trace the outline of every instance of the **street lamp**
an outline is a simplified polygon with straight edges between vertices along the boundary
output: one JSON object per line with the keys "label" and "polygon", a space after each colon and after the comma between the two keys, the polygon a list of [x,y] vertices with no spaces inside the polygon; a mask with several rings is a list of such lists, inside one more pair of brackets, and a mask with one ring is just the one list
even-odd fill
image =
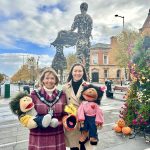
{"label": "street lamp", "polygon": [[[115,17],[119,17],[123,19],[123,32],[124,30],[124,19],[125,17],[124,16],[120,16],[117,14],[116,13]],[[126,67],[125,70],[125,81],[127,78]]]}
{"label": "street lamp", "polygon": [[37,61],[37,69],[36,67],[37,71],[37,77],[36,78],[40,77],[39,76],[39,62],[40,56],[38,56]]}
{"label": "street lamp", "polygon": [[28,57],[28,62],[30,70],[30,81],[33,85],[34,88],[35,75],[34,72],[35,74],[34,69],[35,71],[35,58],[34,57],[30,57],[29,59]]}
{"label": "street lamp", "polygon": [[115,17],[119,17],[123,19],[123,32],[124,30],[124,16],[120,16],[117,14],[116,13]]}

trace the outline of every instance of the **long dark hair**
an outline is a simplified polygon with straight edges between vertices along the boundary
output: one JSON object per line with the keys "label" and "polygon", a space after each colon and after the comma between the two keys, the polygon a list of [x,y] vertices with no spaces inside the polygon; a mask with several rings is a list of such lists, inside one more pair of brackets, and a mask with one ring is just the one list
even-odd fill
{"label": "long dark hair", "polygon": [[81,66],[83,70],[83,75],[82,80],[83,78],[86,82],[87,81],[87,77],[85,69],[83,65],[79,63],[75,63],[71,68],[71,69],[69,73],[69,77],[68,75],[67,82],[69,82],[72,78],[73,80],[72,72],[74,68],[74,67],[79,66]]}

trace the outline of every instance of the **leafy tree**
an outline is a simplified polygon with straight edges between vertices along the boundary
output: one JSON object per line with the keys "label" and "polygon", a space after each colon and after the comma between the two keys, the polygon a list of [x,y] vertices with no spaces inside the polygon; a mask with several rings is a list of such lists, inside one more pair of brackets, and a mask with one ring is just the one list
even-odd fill
{"label": "leafy tree", "polygon": [[35,68],[35,66],[31,68],[27,65],[29,64],[26,64],[22,66],[21,67],[11,78],[12,83],[13,82],[24,81],[32,81],[36,79],[37,71]]}
{"label": "leafy tree", "polygon": [[1,95],[1,84],[4,79],[3,73],[2,75],[0,72],[0,97]]}
{"label": "leafy tree", "polygon": [[125,68],[125,73],[127,74],[126,70],[128,63],[131,59],[131,58],[133,55],[133,48],[135,43],[140,37],[139,33],[135,32],[136,31],[127,30],[125,31],[124,31],[117,36],[116,39],[117,37],[117,42],[116,46],[114,50],[115,52],[115,56],[114,56],[117,63],[121,68]]}
{"label": "leafy tree", "polygon": [[0,72],[0,83],[3,81],[4,77]]}
{"label": "leafy tree", "polygon": [[75,53],[69,53],[66,59],[67,59],[67,70],[69,71],[73,64],[77,62],[77,58]]}

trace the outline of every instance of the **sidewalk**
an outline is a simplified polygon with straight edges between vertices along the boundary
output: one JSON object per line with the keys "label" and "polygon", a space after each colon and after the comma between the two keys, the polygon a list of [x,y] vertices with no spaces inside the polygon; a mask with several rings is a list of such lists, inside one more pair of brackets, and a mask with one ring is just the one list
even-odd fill
{"label": "sidewalk", "polygon": [[8,105],[10,101],[10,98],[6,98],[8,99],[0,97],[0,107],[6,105]]}
{"label": "sidewalk", "polygon": [[110,130],[108,131],[100,131],[99,136],[99,142],[98,146],[96,150],[150,150],[150,143],[146,143],[144,137],[142,136],[136,135],[135,138],[131,139],[129,139],[129,136],[124,136],[121,134],[115,133],[114,131]]}
{"label": "sidewalk", "polygon": [[[102,130],[98,130],[99,142],[97,146],[93,146],[94,150],[150,150],[150,143],[146,143],[144,137],[142,136],[136,135],[136,137],[130,140],[128,136],[123,136],[122,134],[118,134],[113,131],[112,128],[113,124],[115,123],[115,119],[118,118],[118,114],[117,113],[120,105],[122,105],[124,100],[123,98],[123,94],[122,93],[120,94],[117,93],[115,94],[113,99],[109,99],[105,97],[104,98],[102,101],[102,106],[101,106],[104,110],[105,119],[105,123],[103,128]],[[0,107],[2,110],[2,107],[9,107],[8,104],[10,101],[10,99],[0,98]],[[18,140],[21,140],[22,137],[19,137]],[[28,144],[26,140],[24,144]],[[6,150],[5,148],[1,150]],[[17,148],[13,149],[16,150],[17,150]],[[7,142],[8,144],[10,143],[8,142]],[[16,144],[19,145],[19,143]],[[69,148],[66,149],[69,150]],[[23,131],[22,132],[23,134]]]}

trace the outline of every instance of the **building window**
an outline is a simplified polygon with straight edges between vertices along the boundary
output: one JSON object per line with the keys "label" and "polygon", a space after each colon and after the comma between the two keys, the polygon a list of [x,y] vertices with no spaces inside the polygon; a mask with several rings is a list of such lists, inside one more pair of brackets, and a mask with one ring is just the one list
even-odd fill
{"label": "building window", "polygon": [[121,70],[117,70],[117,78],[120,78],[121,76]]}
{"label": "building window", "polygon": [[108,63],[108,57],[109,56],[105,55],[103,57],[103,64],[107,65]]}
{"label": "building window", "polygon": [[108,78],[108,70],[104,70],[104,78]]}
{"label": "building window", "polygon": [[98,54],[93,54],[93,64],[98,64]]}

